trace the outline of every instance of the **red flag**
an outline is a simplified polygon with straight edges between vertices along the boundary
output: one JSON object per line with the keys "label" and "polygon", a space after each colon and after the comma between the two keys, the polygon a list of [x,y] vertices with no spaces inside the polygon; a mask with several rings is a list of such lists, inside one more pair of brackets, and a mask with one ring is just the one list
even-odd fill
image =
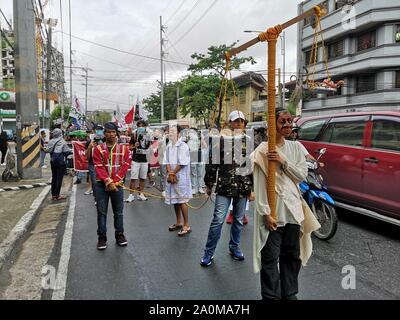
{"label": "red flag", "polygon": [[135,109],[135,105],[133,105],[130,111],[126,114],[125,118],[125,122],[127,125],[132,123],[134,120]]}

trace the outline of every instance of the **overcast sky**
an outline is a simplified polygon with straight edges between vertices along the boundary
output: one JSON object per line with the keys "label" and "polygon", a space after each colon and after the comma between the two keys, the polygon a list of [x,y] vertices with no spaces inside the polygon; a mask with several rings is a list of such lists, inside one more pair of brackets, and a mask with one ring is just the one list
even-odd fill
{"label": "overcast sky", "polygon": [[[258,35],[246,33],[243,30],[264,30],[268,27],[284,22],[297,15],[297,5],[301,0],[151,0],[146,1],[142,0],[71,0],[72,20],[72,35],[121,50],[158,58],[160,54],[160,42],[159,19],[163,16],[163,24],[167,26],[166,36],[167,60],[182,63],[191,63],[190,55],[195,52],[204,53],[210,45],[230,44],[238,39],[240,45]],[[93,71],[89,71],[88,109],[113,108],[119,103],[121,109],[128,109],[129,95],[140,96],[141,99],[157,91],[157,82],[160,78],[160,62],[110,50],[74,38],[72,38],[73,66],[89,66]],[[62,44],[60,2],[63,10],[62,26],[65,33],[69,33],[68,14],[68,0],[50,0],[44,11],[46,16],[58,19],[54,34],[55,46],[61,51],[63,46],[65,61],[65,65],[69,66],[69,35],[64,35],[64,47]],[[296,70],[296,50],[297,28],[293,25],[286,33],[286,81]],[[243,70],[266,70],[266,43],[260,43],[240,55],[251,55],[259,62],[253,66],[244,66]],[[185,65],[166,62],[167,81],[174,81],[187,74]],[[73,79],[73,91],[83,104],[85,95],[84,78],[79,76],[82,72],[75,69]],[[12,0],[0,0],[1,7],[8,18],[12,18]],[[282,67],[281,45],[278,41],[277,67]],[[65,74],[67,91],[69,92],[69,69]],[[5,22],[1,16],[1,26]]]}

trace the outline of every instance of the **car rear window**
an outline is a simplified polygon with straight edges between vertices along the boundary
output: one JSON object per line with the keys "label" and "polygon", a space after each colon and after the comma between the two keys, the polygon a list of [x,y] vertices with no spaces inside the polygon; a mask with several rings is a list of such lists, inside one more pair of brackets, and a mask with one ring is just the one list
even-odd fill
{"label": "car rear window", "polygon": [[366,121],[368,120],[368,116],[363,116],[361,117],[345,117],[333,118],[328,125],[323,134],[320,141],[331,143],[344,145],[355,146],[363,146],[364,129],[365,131]]}
{"label": "car rear window", "polygon": [[373,148],[389,150],[396,151],[400,151],[400,119],[392,117],[373,117],[372,147]]}
{"label": "car rear window", "polygon": [[315,141],[317,138],[319,133],[324,125],[327,121],[327,119],[319,119],[315,120],[312,120],[305,122],[300,126],[301,130],[299,132],[299,139],[309,141]]}

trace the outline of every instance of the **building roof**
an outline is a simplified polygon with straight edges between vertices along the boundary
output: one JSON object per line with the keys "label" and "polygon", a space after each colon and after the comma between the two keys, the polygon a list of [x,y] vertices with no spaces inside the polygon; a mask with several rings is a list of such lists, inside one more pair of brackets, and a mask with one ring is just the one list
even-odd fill
{"label": "building roof", "polygon": [[264,89],[267,83],[266,79],[260,74],[253,72],[247,72],[243,74],[234,78],[233,79],[238,88],[246,87],[247,86],[252,85],[259,89],[260,91]]}

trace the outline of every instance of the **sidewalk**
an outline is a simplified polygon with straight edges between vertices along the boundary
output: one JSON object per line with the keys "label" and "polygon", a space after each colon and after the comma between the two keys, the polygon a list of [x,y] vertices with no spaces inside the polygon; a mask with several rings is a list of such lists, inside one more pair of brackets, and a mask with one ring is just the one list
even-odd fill
{"label": "sidewalk", "polygon": [[[44,189],[44,185],[43,187],[33,187],[29,189],[20,189],[17,191],[8,191],[0,192],[0,222],[1,220],[0,229],[0,245],[13,228],[29,209],[34,201]],[[39,183],[46,183],[51,181],[51,171],[49,161],[47,161],[48,168],[42,170],[42,179],[35,179],[31,180],[25,179],[15,182],[5,182],[0,179],[0,190],[9,187],[13,187],[33,185]],[[0,167],[0,172],[1,174],[5,167]]]}

